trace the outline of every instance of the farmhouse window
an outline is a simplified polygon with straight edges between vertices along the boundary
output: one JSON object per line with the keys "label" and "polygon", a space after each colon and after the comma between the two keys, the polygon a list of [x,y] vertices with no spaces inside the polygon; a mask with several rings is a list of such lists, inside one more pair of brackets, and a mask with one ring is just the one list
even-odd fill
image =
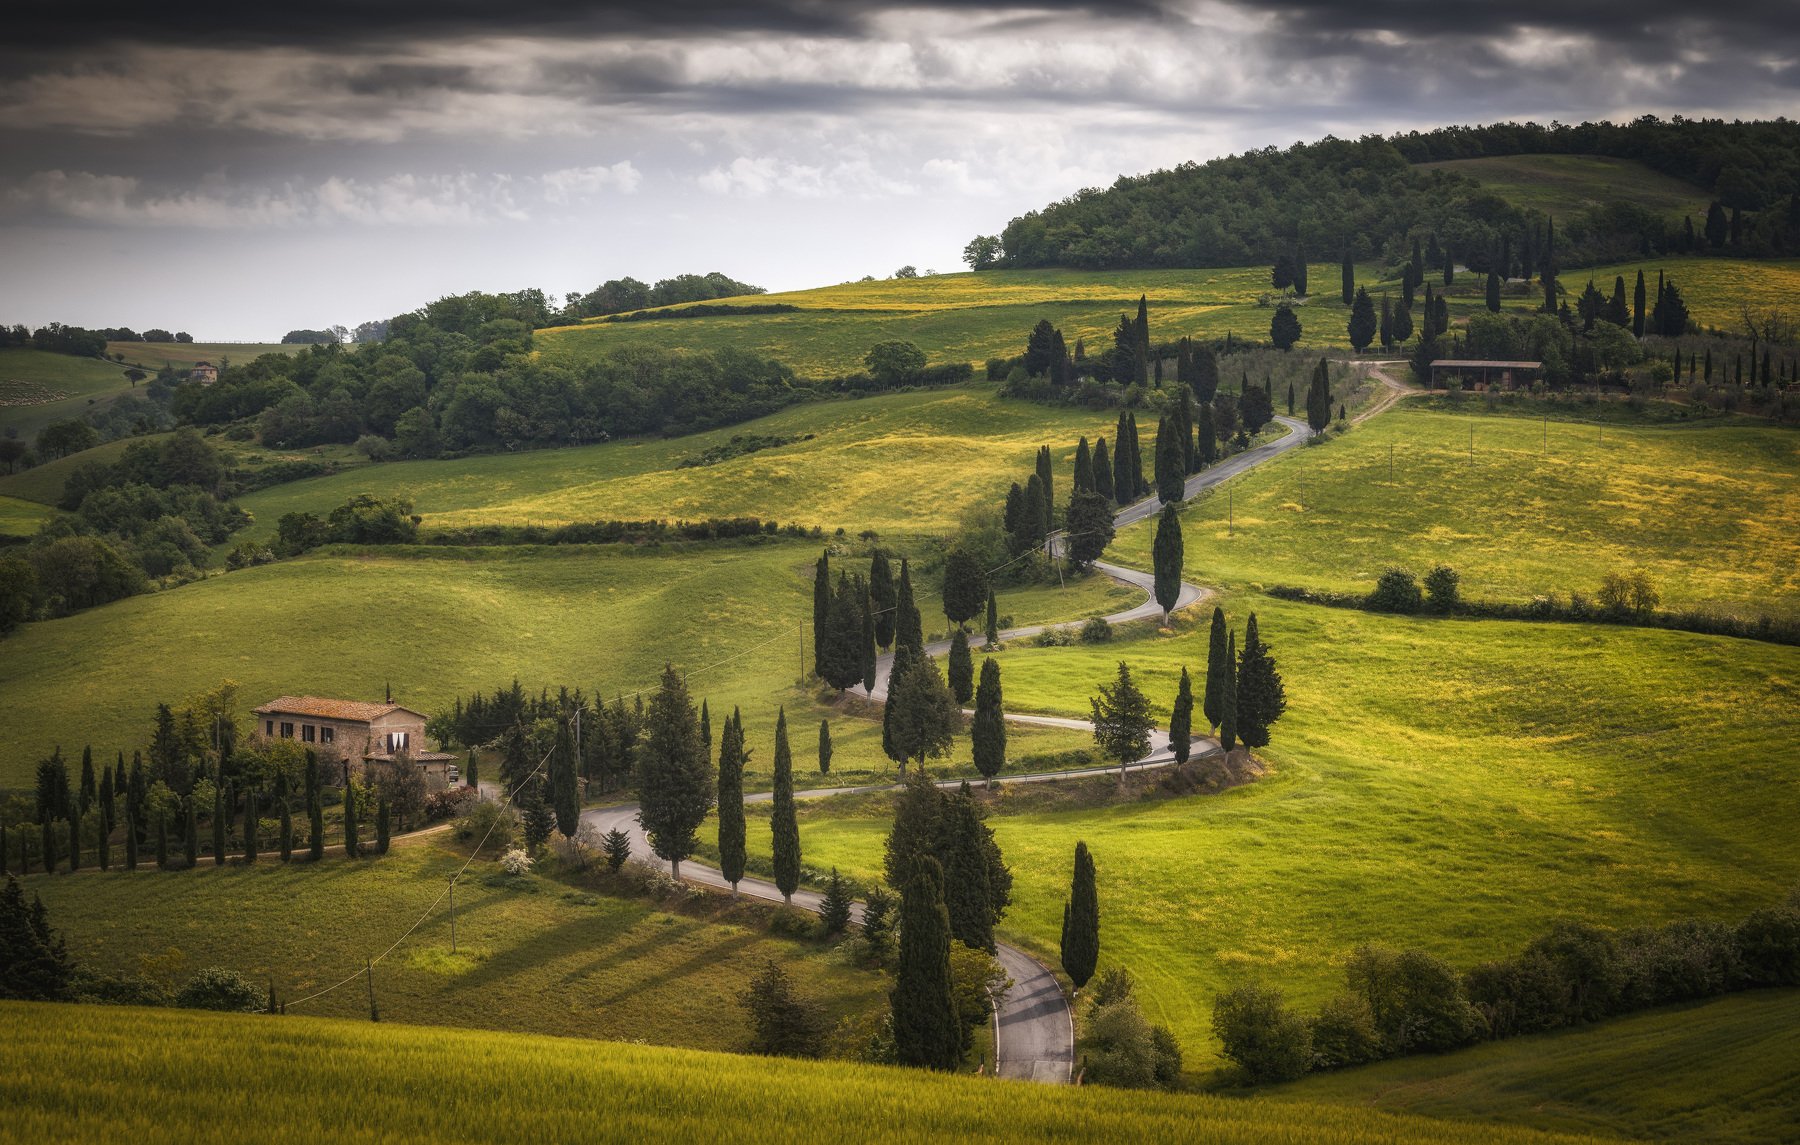
{"label": "farmhouse window", "polygon": [[284,721],[280,725],[280,733],[281,737],[290,739],[294,737],[294,723]]}
{"label": "farmhouse window", "polygon": [[329,726],[321,726],[319,729],[320,742],[327,744],[333,743],[335,736],[335,729]]}
{"label": "farmhouse window", "polygon": [[409,736],[408,732],[394,732],[387,735],[387,747],[390,754],[402,751],[407,748]]}
{"label": "farmhouse window", "polygon": [[265,723],[265,734],[269,736],[273,736],[275,732],[275,725],[273,720],[267,720]]}
{"label": "farmhouse window", "polygon": [[315,742],[316,730],[315,725],[302,725],[302,737],[303,741],[308,743]]}

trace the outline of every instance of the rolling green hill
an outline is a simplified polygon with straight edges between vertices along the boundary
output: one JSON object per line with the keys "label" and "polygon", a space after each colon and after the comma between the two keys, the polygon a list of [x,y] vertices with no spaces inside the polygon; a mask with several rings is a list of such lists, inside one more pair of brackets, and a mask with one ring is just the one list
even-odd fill
{"label": "rolling green hill", "polygon": [[81,416],[96,402],[107,401],[133,389],[119,364],[26,348],[11,347],[0,349],[0,429],[11,429],[28,441],[44,425]]}
{"label": "rolling green hill", "polygon": [[[1619,627],[1395,618],[1238,595],[1226,607],[1235,629],[1253,609],[1285,679],[1288,713],[1263,757],[1271,774],[1223,794],[994,815],[990,820],[1016,879],[1006,933],[1054,959],[1075,842],[1085,840],[1096,858],[1102,918],[1100,965],[1128,967],[1150,1012],[1181,1038],[1190,1071],[1214,1064],[1209,1007],[1217,989],[1252,976],[1276,983],[1307,1007],[1342,985],[1341,958],[1361,942],[1420,947],[1463,966],[1509,953],[1559,916],[1627,927],[1689,915],[1734,918],[1781,899],[1800,878],[1800,857],[1787,841],[1800,805],[1800,777],[1782,746],[1800,738],[1800,648]],[[1194,623],[1176,635],[1064,648],[1010,647],[998,657],[1008,708],[1079,716],[1122,659],[1131,664],[1159,719],[1166,715],[1182,665],[1204,679],[1207,628]],[[878,877],[888,823],[884,809],[808,807],[800,828],[808,863]]]}
{"label": "rolling green hill", "polygon": [[1457,1053],[1414,1057],[1310,1078],[1267,1092],[1274,1097],[1571,1132],[1614,1134],[1635,1139],[1717,1143],[1790,1141],[1800,1118],[1800,990],[1758,992],[1620,1018],[1596,1026],[1484,1045]]}
{"label": "rolling green hill", "polygon": [[735,1145],[796,1139],[921,1143],[948,1140],[1041,1141],[1077,1138],[1226,1145],[1355,1145],[1376,1140],[1398,1145],[1556,1145],[1574,1138],[1328,1106],[1022,1085],[883,1067],[761,1059],[613,1043],[600,1053],[587,1041],[342,1021],[4,1002],[0,1015],[13,1035],[0,1041],[0,1097],[8,1111],[7,1132],[37,1142],[111,1139],[205,1145],[241,1141],[246,1123],[280,1126],[297,1138],[404,1145],[443,1142],[708,1140]]}
{"label": "rolling green hill", "polygon": [[106,346],[109,354],[122,355],[125,362],[153,371],[159,370],[166,365],[182,370],[191,369],[197,362],[207,361],[215,365],[223,365],[228,362],[242,364],[264,354],[273,353],[291,355],[306,349],[304,345],[290,344],[227,343],[173,343],[111,342]]}
{"label": "rolling green hill", "polygon": [[1468,176],[1514,205],[1533,209],[1565,221],[1584,211],[1613,202],[1628,202],[1655,212],[1678,224],[1685,215],[1692,218],[1697,229],[1703,226],[1711,193],[1684,181],[1661,173],[1636,160],[1593,155],[1532,154],[1443,161],[1420,164],[1421,169],[1439,170]]}

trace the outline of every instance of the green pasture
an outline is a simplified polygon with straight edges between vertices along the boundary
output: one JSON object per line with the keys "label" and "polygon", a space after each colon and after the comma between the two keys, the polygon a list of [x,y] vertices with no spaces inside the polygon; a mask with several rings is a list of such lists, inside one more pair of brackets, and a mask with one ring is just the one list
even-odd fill
{"label": "green pasture", "polygon": [[[160,977],[175,987],[200,968],[220,965],[275,987],[290,1002],[333,986],[379,955],[436,902],[428,919],[375,968],[377,999],[384,1021],[626,1040],[718,1050],[742,1050],[751,1028],[735,996],[768,959],[781,964],[838,1018],[880,1007],[886,990],[880,978],[819,947],[769,935],[758,920],[724,906],[701,916],[665,913],[638,900],[586,893],[547,879],[501,877],[490,857],[478,861],[456,885],[456,953],[452,953],[445,887],[465,859],[432,838],[397,845],[379,860],[284,864],[267,850],[261,862],[167,872],[153,869],[27,877],[26,889],[41,895],[76,960],[104,971]],[[293,1015],[367,1018],[367,981],[362,979],[290,1009]]]}
{"label": "green pasture", "polygon": [[1691,256],[1637,260],[1609,266],[1564,270],[1558,281],[1569,294],[1571,307],[1590,277],[1610,298],[1617,275],[1625,278],[1628,300],[1632,296],[1637,270],[1644,270],[1650,303],[1654,302],[1657,278],[1660,271],[1679,288],[1693,323],[1740,337],[1746,336],[1742,315],[1746,306],[1759,317],[1772,311],[1792,313],[1796,298],[1800,298],[1800,259],[1746,261],[1723,258]]}
{"label": "green pasture", "polygon": [[1753,992],[1616,1019],[1600,1025],[1483,1045],[1452,1054],[1419,1056],[1309,1078],[1268,1092],[1273,1097],[1559,1131],[1615,1135],[1633,1139],[1693,1142],[1769,1142],[1789,1140],[1800,1119],[1800,990]]}
{"label": "green pasture", "polygon": [[[1314,1006],[1341,984],[1341,959],[1363,941],[1420,947],[1464,966],[1508,953],[1559,916],[1627,927],[1689,915],[1734,918],[1781,898],[1800,878],[1790,831],[1800,808],[1800,775],[1784,746],[1800,737],[1800,648],[1619,627],[1391,618],[1240,595],[1227,608],[1236,630],[1253,607],[1286,681],[1288,713],[1267,749],[1268,776],[1222,795],[1122,801],[1116,805],[998,815],[991,820],[1016,879],[1007,933],[1054,959],[1075,842],[1085,839],[1097,858],[1101,909],[1101,965],[1123,965],[1139,978],[1151,1011],[1179,1035],[1193,1070],[1215,1064],[1209,1006],[1218,989],[1251,977],[1276,982],[1300,1005]],[[1164,719],[1182,666],[1204,680],[1206,625],[1182,624],[1179,635],[1056,649],[1014,644],[998,656],[1008,709],[1084,715],[1095,689],[1127,661]],[[807,863],[878,878],[887,816],[860,803],[841,815],[830,801],[808,807],[800,830]]]}
{"label": "green pasture", "polygon": [[[1686,427],[1598,425],[1528,416],[1485,416],[1483,402],[1471,396],[1457,406],[1418,410],[1406,402],[1325,444],[1294,450],[1188,504],[1182,513],[1187,575],[1202,584],[1294,584],[1343,591],[1367,591],[1385,567],[1400,564],[1421,576],[1438,562],[1457,568],[1467,597],[1521,601],[1540,594],[1594,593],[1609,570],[1646,568],[1669,606],[1794,616],[1800,601],[1800,434],[1765,426],[1726,424]],[[1153,525],[1123,530],[1112,549],[1115,560],[1148,568]]]}
{"label": "green pasture", "polygon": [[1474,178],[1486,188],[1516,206],[1535,210],[1564,221],[1583,211],[1617,201],[1630,202],[1678,222],[1683,215],[1692,217],[1697,229],[1703,225],[1711,197],[1705,190],[1656,170],[1637,160],[1589,155],[1537,154],[1453,160],[1420,164],[1424,169],[1439,169]]}
{"label": "green pasture", "polygon": [[[67,755],[90,743],[104,759],[147,743],[156,702],[176,702],[229,678],[239,682],[246,709],[283,693],[374,699],[391,686],[396,699],[429,713],[447,708],[457,696],[505,685],[516,676],[529,689],[566,684],[611,698],[654,686],[666,661],[686,670],[695,700],[708,699],[715,714],[741,705],[753,747],[752,772],[767,777],[777,706],[787,707],[800,771],[814,769],[818,720],[833,720],[833,777],[857,784],[893,774],[880,749],[879,712],[797,681],[803,644],[810,662],[811,569],[819,544],[794,541],[757,546],[642,549],[617,546],[493,550],[419,549],[336,551],[222,575],[54,620],[28,624],[5,639],[0,682],[11,715],[0,723],[0,787],[28,786],[35,762],[58,743]],[[1137,601],[1109,581],[1091,578],[999,597],[1000,610],[1022,624],[1079,618]],[[1045,729],[1019,734],[1019,762],[1086,746],[1081,732]],[[933,587],[921,584],[919,601],[928,629],[945,627]],[[958,746],[955,765],[973,775],[966,741]]]}
{"label": "green pasture", "polygon": [[247,363],[257,357],[270,353],[292,355],[300,352],[308,347],[291,344],[243,343],[174,343],[110,342],[107,346],[108,355],[122,355],[123,361],[154,372],[168,366],[187,371],[200,361],[206,361],[216,366]]}
{"label": "green pasture", "polygon": [[120,364],[26,348],[13,347],[0,349],[0,431],[9,430],[28,441],[48,423],[79,417],[96,403],[108,401],[132,390]]}
{"label": "green pasture", "polygon": [[8,496],[0,495],[0,537],[21,537],[33,535],[43,523],[55,514],[48,507],[39,503]]}
{"label": "green pasture", "polygon": [[2,1002],[0,1017],[12,1034],[0,1042],[0,1089],[9,1135],[38,1142],[110,1139],[204,1145],[241,1141],[246,1123],[278,1125],[295,1138],[402,1145],[443,1142],[707,1140],[745,1145],[806,1139],[922,1143],[948,1140],[1210,1142],[1220,1145],[1354,1145],[1376,1140],[1398,1145],[1558,1145],[1576,1138],[1345,1108],[1082,1088],[1051,1088],[885,1067],[765,1059],[619,1043],[597,1050],[591,1041],[338,1020]]}

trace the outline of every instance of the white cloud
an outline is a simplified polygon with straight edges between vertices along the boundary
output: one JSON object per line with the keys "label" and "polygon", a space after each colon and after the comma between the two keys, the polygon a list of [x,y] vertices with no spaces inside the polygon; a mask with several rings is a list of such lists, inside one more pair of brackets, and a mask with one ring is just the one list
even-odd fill
{"label": "white cloud", "polygon": [[602,165],[566,168],[545,173],[539,177],[544,196],[549,202],[562,205],[590,198],[608,190],[615,190],[627,194],[634,193],[642,181],[642,176],[629,159],[608,166]]}

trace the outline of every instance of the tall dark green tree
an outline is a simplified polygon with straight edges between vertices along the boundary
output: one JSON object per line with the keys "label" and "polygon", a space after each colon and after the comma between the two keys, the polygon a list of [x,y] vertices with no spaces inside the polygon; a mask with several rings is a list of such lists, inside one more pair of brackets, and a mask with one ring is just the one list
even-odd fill
{"label": "tall dark green tree", "polygon": [[285,773],[277,773],[274,788],[274,799],[279,812],[278,844],[281,861],[285,863],[291,861],[294,841],[294,835],[289,782]]}
{"label": "tall dark green tree", "polygon": [[211,821],[212,837],[212,852],[215,865],[224,865],[226,858],[227,839],[229,819],[228,810],[228,795],[222,776],[215,784],[215,802]]}
{"label": "tall dark green tree", "polygon": [[875,624],[875,640],[880,649],[885,650],[891,646],[894,640],[896,617],[897,591],[890,562],[885,552],[877,547],[871,559],[869,589]]}
{"label": "tall dark green tree", "polygon": [[1717,249],[1726,245],[1729,234],[1729,226],[1726,214],[1721,203],[1715,200],[1709,206],[1703,232],[1709,246]]}
{"label": "tall dark green tree", "polygon": [[354,859],[360,857],[359,820],[359,802],[355,783],[346,783],[344,792],[343,815],[344,844],[347,857]]}
{"label": "tall dark green tree", "polygon": [[1154,597],[1163,611],[1163,622],[1165,626],[1169,623],[1170,614],[1179,599],[1184,548],[1179,512],[1175,504],[1167,503],[1159,517],[1153,545]]}
{"label": "tall dark green tree", "polygon": [[730,884],[734,898],[738,897],[738,885],[745,872],[747,839],[742,776],[747,756],[740,712],[735,709],[727,719],[721,734],[717,779],[718,845],[721,873]]}
{"label": "tall dark green tree", "polygon": [[1490,271],[1486,277],[1485,288],[1485,304],[1488,311],[1492,313],[1499,313],[1501,308],[1501,281],[1499,275]]}
{"label": "tall dark green tree", "polygon": [[1270,729],[1286,710],[1285,689],[1274,658],[1260,636],[1256,614],[1251,612],[1247,622],[1245,642],[1240,655],[1237,682],[1237,714],[1238,734],[1247,747],[1262,747],[1268,745]]}
{"label": "tall dark green tree", "polygon": [[985,633],[986,646],[990,648],[998,647],[999,642],[999,627],[997,601],[994,590],[990,587],[986,604]]}
{"label": "tall dark green tree", "polygon": [[1365,350],[1374,339],[1378,331],[1378,322],[1373,303],[1365,288],[1358,288],[1351,306],[1351,312],[1348,322],[1348,337],[1354,349],[1359,353]]}
{"label": "tall dark green tree", "polygon": [[1647,298],[1646,283],[1642,268],[1637,271],[1634,293],[1632,320],[1633,335],[1640,338],[1644,337]]}
{"label": "tall dark green tree", "polygon": [[1203,713],[1210,728],[1216,732],[1223,712],[1223,704],[1226,685],[1225,676],[1231,669],[1227,648],[1227,626],[1222,607],[1215,606],[1210,626],[1207,674],[1202,704]]}
{"label": "tall dark green tree", "polygon": [[1101,556],[1115,535],[1114,517],[1110,505],[1101,494],[1092,492],[1078,492],[1073,495],[1066,513],[1066,529],[1063,554],[1079,568],[1086,569]]}
{"label": "tall dark green tree", "polygon": [[1134,354],[1135,380],[1138,385],[1149,384],[1150,342],[1147,311],[1147,297],[1141,294],[1134,326],[1136,337],[1136,344]]}
{"label": "tall dark green tree", "polygon": [[375,845],[377,855],[385,855],[388,851],[391,835],[391,804],[386,794],[378,794],[375,821]]}
{"label": "tall dark green tree", "polygon": [[578,762],[575,754],[572,732],[572,714],[559,712],[549,764],[550,802],[556,821],[557,830],[567,839],[572,839],[580,823],[580,801],[577,777]]}
{"label": "tall dark green tree", "polygon": [[198,866],[199,848],[196,801],[191,794],[184,799],[186,813],[183,840],[185,865],[188,870]]}
{"label": "tall dark green tree", "polygon": [[822,553],[815,563],[813,594],[813,661],[815,674],[820,674],[820,666],[824,660],[828,621],[832,600],[832,586],[830,576],[828,553]]}
{"label": "tall dark green tree", "polygon": [[975,695],[975,705],[971,728],[973,762],[978,772],[991,782],[1004,765],[1006,754],[1006,736],[1000,666],[993,658],[984,658]]}
{"label": "tall dark green tree", "polygon": [[819,773],[824,776],[829,774],[834,750],[829,725],[828,719],[821,719],[819,728],[817,757]]}
{"label": "tall dark green tree", "polygon": [[1393,312],[1390,297],[1384,293],[1382,301],[1378,325],[1378,337],[1384,351],[1390,350],[1394,344],[1393,321]]}
{"label": "tall dark green tree", "polygon": [[309,857],[316,863],[324,857],[324,833],[321,782],[318,759],[311,748],[306,751],[305,767],[303,772],[306,802],[309,819]]}
{"label": "tall dark green tree", "polygon": [[902,558],[900,579],[897,593],[895,646],[904,645],[915,653],[923,651],[922,617],[915,603],[907,558]]}
{"label": "tall dark green tree", "polygon": [[[103,765],[96,802],[97,812],[97,860],[102,871],[110,870],[111,846],[111,836],[114,824],[114,784],[112,771]],[[0,843],[0,856],[4,855],[4,845]],[[4,858],[0,857],[0,868],[3,868]]]}
{"label": "tall dark green tree", "polygon": [[142,820],[142,810],[139,804],[140,797],[137,785],[128,781],[125,794],[124,831],[124,869],[128,871],[136,871],[139,865],[139,825]]}
{"label": "tall dark green tree", "polygon": [[1185,664],[1181,671],[1176,697],[1171,712],[1169,731],[1171,747],[1176,764],[1186,764],[1191,752],[1191,726],[1194,701],[1190,677]]}
{"label": "tall dark green tree", "polygon": [[1212,401],[1218,389],[1220,377],[1216,352],[1210,343],[1200,342],[1194,346],[1194,373],[1195,379],[1192,387],[1196,401],[1202,405]]}
{"label": "tall dark green tree", "polygon": [[700,747],[696,712],[683,678],[668,664],[645,715],[643,742],[638,754],[640,821],[654,854],[670,863],[671,878],[680,879],[680,862],[692,855],[697,841],[697,832],[715,803],[714,777]]}
{"label": "tall dark green tree", "polygon": [[88,814],[98,795],[98,786],[93,764],[92,745],[86,745],[83,750],[79,786],[77,797],[77,806],[79,814],[84,817]]}
{"label": "tall dark green tree", "polygon": [[1298,342],[1303,333],[1302,324],[1293,306],[1284,303],[1277,306],[1271,321],[1270,334],[1271,342],[1276,348],[1284,351],[1289,349]]}
{"label": "tall dark green tree", "polygon": [[1079,440],[1074,463],[1073,482],[1073,491],[1092,491],[1094,487],[1094,470],[1088,440],[1084,434]]}
{"label": "tall dark green tree", "polygon": [[981,810],[965,781],[959,792],[943,801],[944,869],[944,894],[953,937],[968,947],[994,953],[993,925],[997,919],[990,879],[990,849],[997,850],[990,829],[986,827]]}
{"label": "tall dark green tree", "polygon": [[967,705],[974,695],[974,671],[971,650],[965,630],[959,627],[953,631],[947,661],[947,677],[951,694],[959,705]]}
{"label": "tall dark green tree", "polygon": [[1238,733],[1237,681],[1237,649],[1235,633],[1229,633],[1227,639],[1227,650],[1224,670],[1221,677],[1223,686],[1220,704],[1219,737],[1222,749],[1228,753],[1236,746]]}
{"label": "tall dark green tree", "polygon": [[1210,401],[1200,406],[1196,431],[1196,458],[1198,466],[1205,469],[1215,463],[1218,457],[1218,442],[1214,406]]}
{"label": "tall dark green tree", "polygon": [[81,829],[82,815],[76,801],[71,799],[70,816],[67,821],[69,870],[72,874],[80,869],[82,848],[81,839]]}
{"label": "tall dark green tree", "polygon": [[1159,420],[1155,444],[1154,468],[1158,498],[1166,504],[1179,502],[1183,499],[1186,474],[1184,452],[1172,417],[1165,416]]}
{"label": "tall dark green tree", "polygon": [[244,833],[243,848],[245,862],[255,863],[259,856],[259,819],[260,811],[258,793],[252,788],[247,788],[244,795]]}
{"label": "tall dark green tree", "polygon": [[1350,249],[1346,247],[1342,253],[1341,270],[1341,298],[1344,305],[1348,306],[1352,305],[1356,290],[1355,277],[1355,267]]}
{"label": "tall dark green tree", "polygon": [[901,928],[895,985],[890,994],[896,1061],[902,1065],[947,1070],[958,1068],[962,1054],[962,1034],[953,996],[949,949],[951,933],[944,897],[942,868],[934,857],[918,856],[902,889]]}
{"label": "tall dark green tree", "polygon": [[866,586],[859,575],[855,583],[860,606],[861,628],[859,639],[859,648],[862,654],[863,666],[862,682],[866,696],[872,696],[872,691],[877,679],[878,658],[879,653],[875,637],[874,605]]}
{"label": "tall dark green tree", "polygon": [[794,796],[792,761],[784,708],[779,711],[776,728],[773,767],[773,795],[771,819],[772,841],[772,864],[775,884],[789,904],[799,883],[802,857]]}
{"label": "tall dark green tree", "polygon": [[1128,764],[1146,756],[1150,747],[1150,734],[1153,729],[1148,700],[1136,684],[1126,663],[1120,660],[1114,682],[1099,685],[1097,696],[1091,699],[1093,735],[1104,754],[1120,762],[1119,785],[1124,788]]}
{"label": "tall dark green tree", "polygon": [[841,877],[837,868],[833,867],[819,908],[820,918],[827,936],[843,933],[851,921],[854,903],[848,882]]}
{"label": "tall dark green tree", "polygon": [[964,627],[980,613],[986,602],[989,588],[987,571],[983,563],[971,550],[959,544],[953,547],[946,557],[943,576],[943,607],[946,617],[960,627]]}
{"label": "tall dark green tree", "polygon": [[1060,950],[1062,967],[1077,990],[1083,988],[1091,978],[1097,966],[1099,947],[1099,920],[1095,869],[1091,854],[1084,841],[1077,841],[1070,894],[1065,904]]}
{"label": "tall dark green tree", "polygon": [[1114,492],[1114,464],[1105,437],[1096,438],[1093,455],[1094,483],[1094,491],[1111,501],[1116,499]]}
{"label": "tall dark green tree", "polygon": [[1034,472],[1028,480],[1022,502],[1020,517],[1020,529],[1015,535],[1014,550],[1022,553],[1037,548],[1042,542],[1046,532],[1046,525],[1049,515],[1045,502],[1043,485],[1039,476]]}
{"label": "tall dark green tree", "polygon": [[885,711],[884,742],[890,756],[900,762],[903,779],[906,760],[915,760],[922,771],[926,759],[942,756],[949,751],[960,728],[961,718],[957,703],[946,686],[935,662],[929,655],[909,652],[904,663],[896,656]]}
{"label": "tall dark green tree", "polygon": [[867,657],[864,643],[863,604],[860,578],[855,584],[840,570],[823,631],[825,638],[821,646],[817,673],[827,684],[841,692],[864,680]]}

